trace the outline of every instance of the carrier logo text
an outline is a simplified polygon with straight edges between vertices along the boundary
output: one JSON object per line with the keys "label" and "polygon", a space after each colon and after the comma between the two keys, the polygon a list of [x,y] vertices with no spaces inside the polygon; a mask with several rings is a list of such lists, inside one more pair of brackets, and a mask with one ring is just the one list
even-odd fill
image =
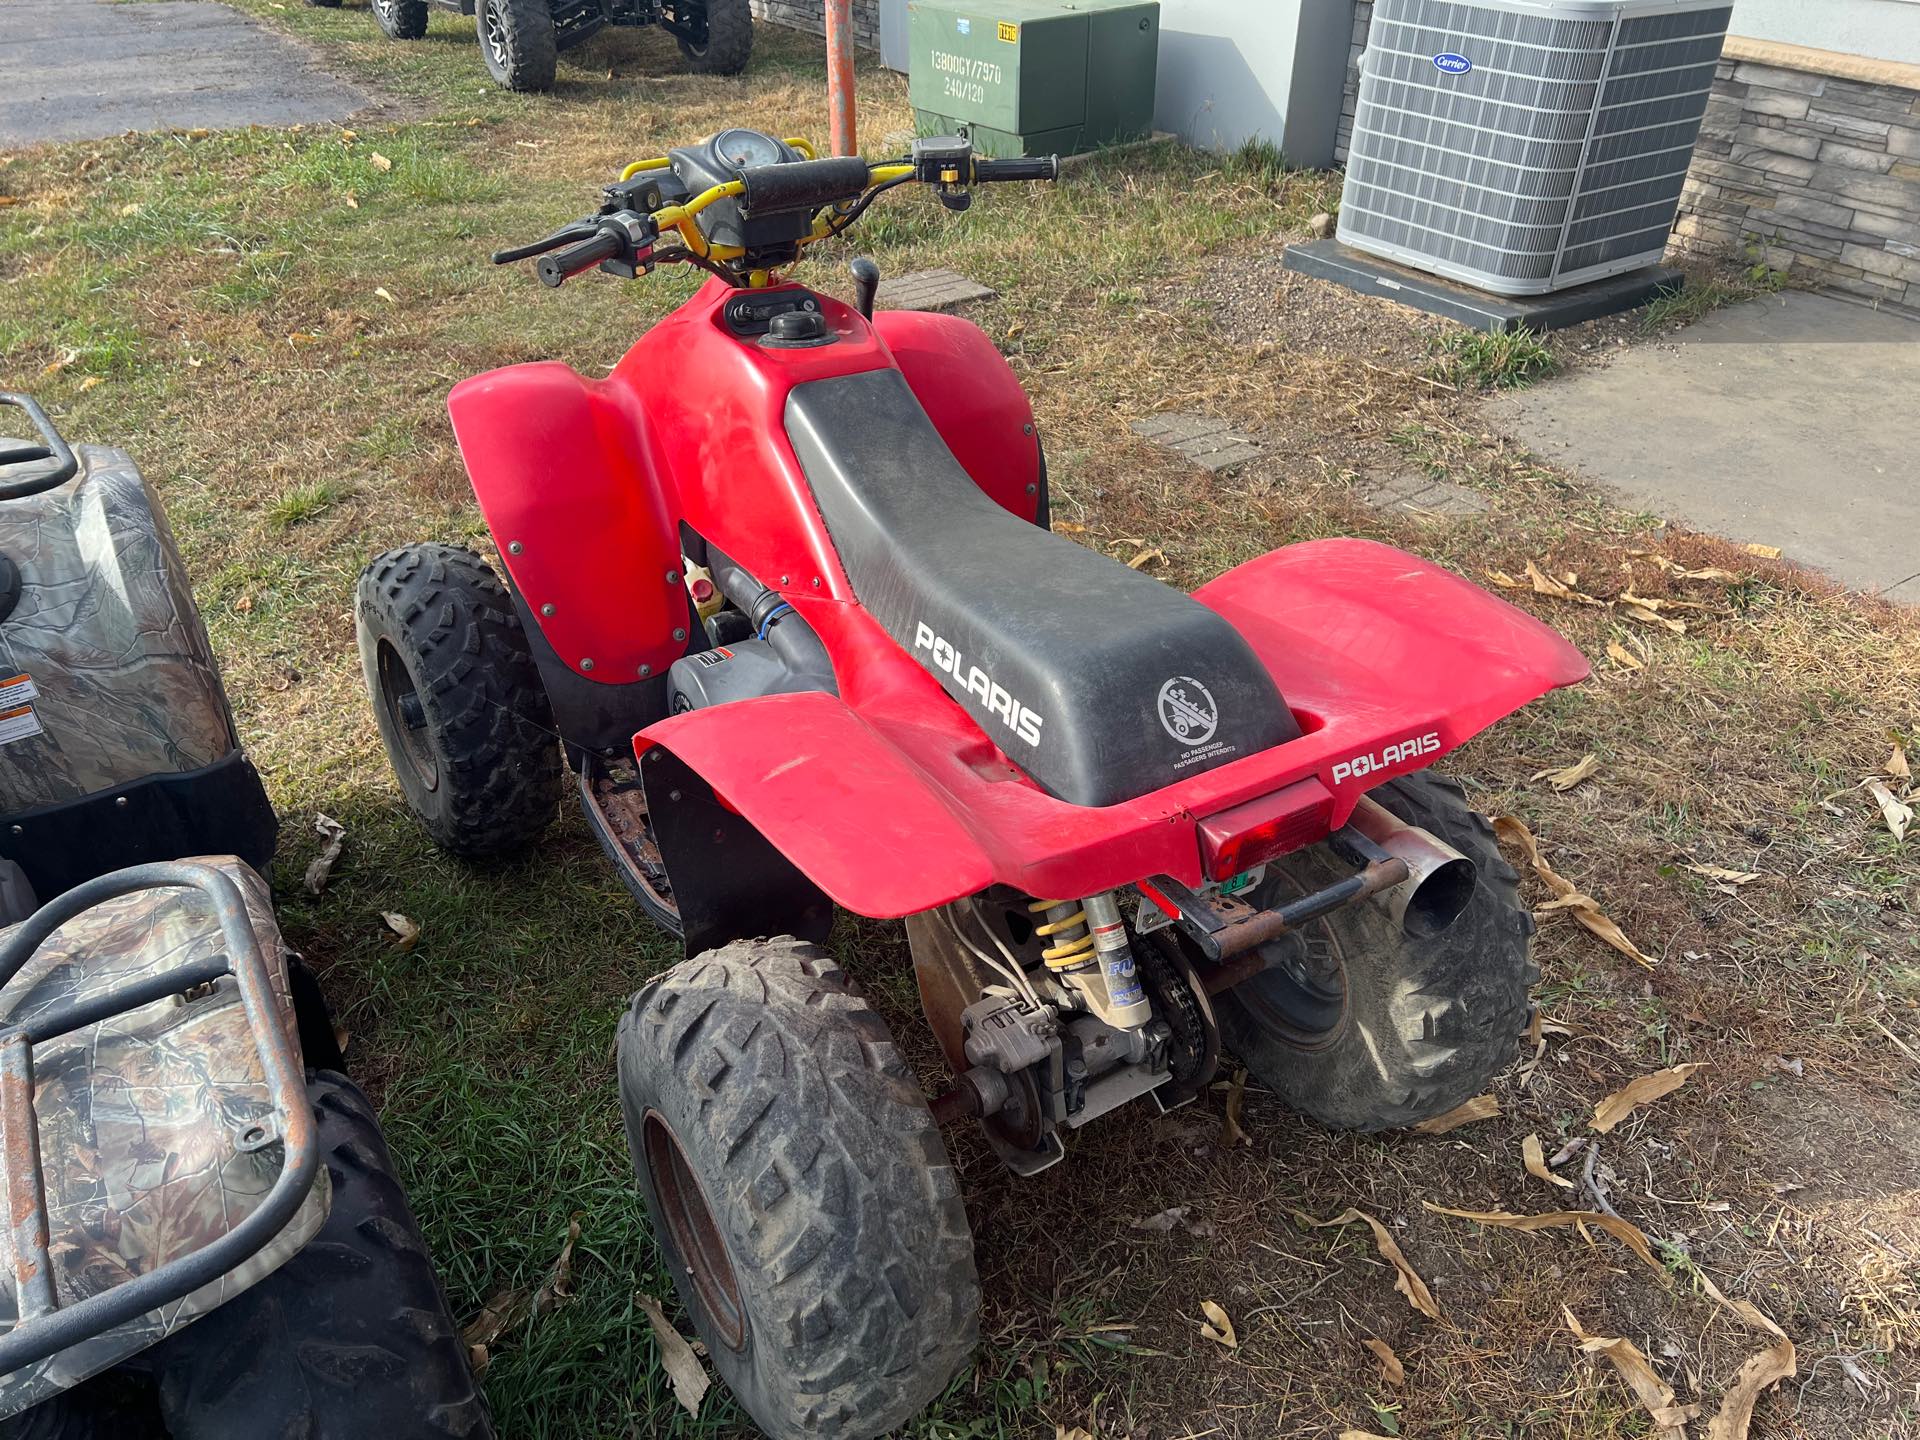
{"label": "carrier logo text", "polygon": [[1039,745],[1043,717],[1017,700],[977,665],[967,665],[962,654],[947,640],[936,635],[925,622],[917,622],[913,649],[929,651],[934,666],[952,677],[969,693],[978,697],[988,711],[1031,747]]}
{"label": "carrier logo text", "polygon": [[1336,785],[1345,779],[1358,778],[1413,758],[1435,753],[1441,748],[1441,739],[1435,731],[1384,746],[1377,752],[1365,754],[1335,763],[1331,778]]}

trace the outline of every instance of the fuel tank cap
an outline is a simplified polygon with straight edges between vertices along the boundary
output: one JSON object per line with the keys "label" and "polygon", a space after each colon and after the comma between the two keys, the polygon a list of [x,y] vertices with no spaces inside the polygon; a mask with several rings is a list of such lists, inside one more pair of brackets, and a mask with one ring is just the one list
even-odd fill
{"label": "fuel tank cap", "polygon": [[833,343],[833,337],[829,331],[824,317],[816,311],[800,309],[783,312],[772,317],[767,333],[760,343],[769,348],[805,348]]}

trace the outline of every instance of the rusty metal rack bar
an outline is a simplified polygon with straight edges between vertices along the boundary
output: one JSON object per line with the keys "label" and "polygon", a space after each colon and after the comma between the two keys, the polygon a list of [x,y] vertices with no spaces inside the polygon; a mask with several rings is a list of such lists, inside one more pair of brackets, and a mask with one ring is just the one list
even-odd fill
{"label": "rusty metal rack bar", "polygon": [[[57,928],[94,905],[146,889],[189,888],[206,895],[220,929],[225,952],[157,974],[98,998],[57,1007],[23,1024],[0,1022],[0,1142],[4,1142],[4,1197],[12,1230],[19,1321],[0,1338],[0,1376],[20,1369],[189,1295],[227,1273],[264,1247],[288,1223],[313,1186],[319,1159],[316,1131],[300,1066],[281,1019],[270,975],[238,886],[227,874],[207,866],[168,862],[133,866],[84,883],[45,905],[0,946],[0,988],[13,979]],[[285,1145],[282,1170],[259,1205],[226,1234],[192,1252],[133,1279],[61,1306],[51,1262],[46,1184],[33,1105],[32,1047],[229,976],[236,980]]]}

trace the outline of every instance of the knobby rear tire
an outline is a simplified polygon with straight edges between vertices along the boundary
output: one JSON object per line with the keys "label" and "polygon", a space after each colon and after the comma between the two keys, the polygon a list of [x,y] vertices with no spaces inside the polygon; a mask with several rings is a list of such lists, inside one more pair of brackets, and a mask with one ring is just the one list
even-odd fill
{"label": "knobby rear tire", "polygon": [[[865,1440],[903,1425],[940,1394],[971,1354],[978,1331],[979,1289],[968,1223],[956,1176],[921,1090],[892,1043],[885,1024],[821,948],[788,937],[731,944],[687,961],[640,991],[620,1025],[618,1051],[622,1100],[637,1176],[677,1290],[718,1371],[753,1418],[776,1440]],[[649,1150],[662,1148],[662,1126],[691,1173],[736,1285],[738,1302],[724,1319],[708,1306],[676,1236],[700,1232],[669,1220],[661,1195],[686,1194],[685,1180],[655,1174]]]}
{"label": "knobby rear tire", "polygon": [[[558,45],[549,0],[479,0],[474,12],[478,40],[486,67],[497,83],[513,91],[534,92],[552,90],[556,79]],[[496,57],[488,33],[490,14],[498,17],[505,55]]]}
{"label": "knobby rear tire", "polygon": [[[1289,1105],[1336,1129],[1375,1131],[1408,1126],[1448,1111],[1477,1094],[1513,1058],[1529,1012],[1529,991],[1541,973],[1529,954],[1534,919],[1519,898],[1517,875],[1499,851],[1489,822],[1469,806],[1458,783],[1423,771],[1388,782],[1371,792],[1374,799],[1411,825],[1425,828],[1467,856],[1478,872],[1474,897],[1453,925],[1436,937],[1417,939],[1405,935],[1382,907],[1365,902],[1345,907],[1277,944],[1310,947],[1341,957],[1346,991],[1344,1015],[1320,1029],[1317,1015],[1280,974],[1262,975],[1213,999],[1224,1041],[1256,1077]],[[1352,870],[1317,846],[1274,863],[1253,899],[1261,908],[1281,904],[1346,877]]]}
{"label": "knobby rear tire", "polygon": [[423,38],[427,32],[429,17],[429,6],[426,0],[372,0],[371,6],[376,20],[383,32],[391,39],[403,41]]}

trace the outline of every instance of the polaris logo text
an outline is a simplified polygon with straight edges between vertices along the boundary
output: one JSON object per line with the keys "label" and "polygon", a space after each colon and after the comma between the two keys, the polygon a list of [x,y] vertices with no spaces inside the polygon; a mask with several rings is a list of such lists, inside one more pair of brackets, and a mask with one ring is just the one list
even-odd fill
{"label": "polaris logo text", "polygon": [[914,649],[928,651],[935,667],[953,677],[969,693],[978,697],[988,710],[1029,746],[1039,745],[1043,717],[1021,703],[977,665],[967,666],[962,655],[949,641],[936,635],[926,623],[916,623]]}
{"label": "polaris logo text", "polygon": [[1385,746],[1379,752],[1361,755],[1335,764],[1332,773],[1332,782],[1337,784],[1346,779],[1358,778],[1411,759],[1435,753],[1441,748],[1440,738],[1435,731]]}

